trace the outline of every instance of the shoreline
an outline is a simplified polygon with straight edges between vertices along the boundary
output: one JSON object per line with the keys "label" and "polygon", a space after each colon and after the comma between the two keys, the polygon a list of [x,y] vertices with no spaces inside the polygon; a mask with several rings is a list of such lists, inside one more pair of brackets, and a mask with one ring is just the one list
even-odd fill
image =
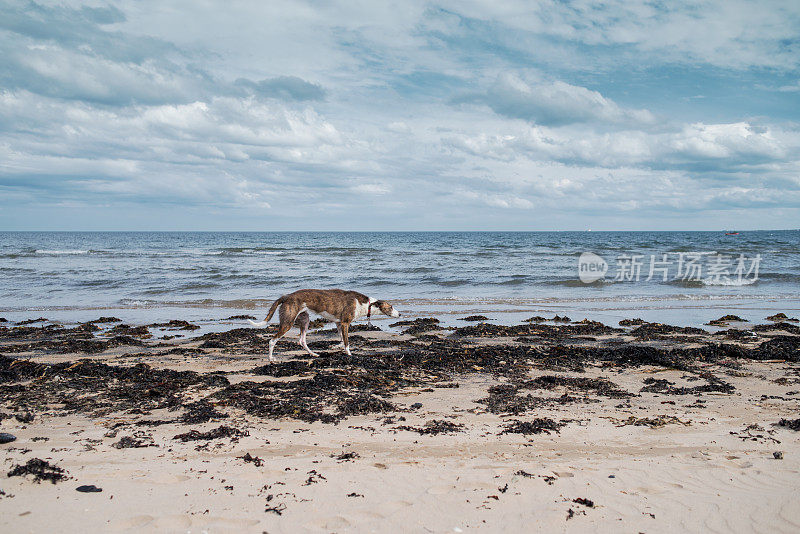
{"label": "shoreline", "polygon": [[[533,315],[566,315],[576,320],[586,319],[614,324],[623,319],[636,316],[652,322],[661,322],[682,326],[701,327],[709,321],[722,315],[738,315],[752,322],[763,322],[764,317],[781,312],[800,316],[800,299],[796,295],[726,296],[703,295],[693,296],[684,295],[666,299],[658,296],[623,299],[616,297],[596,297],[591,299],[489,298],[418,298],[390,299],[406,318],[436,316],[447,326],[463,326],[460,317],[477,314],[486,315],[490,321],[502,324],[513,324]],[[269,298],[230,301],[209,299],[197,301],[154,302],[144,305],[101,304],[82,306],[63,306],[47,305],[0,309],[0,317],[16,322],[43,317],[65,325],[79,324],[95,314],[117,316],[130,323],[166,322],[177,317],[190,321],[201,327],[197,335],[211,331],[217,331],[226,318],[239,315],[264,315],[274,299]],[[385,318],[375,317],[376,324],[383,326],[392,322]],[[231,326],[250,327],[245,323],[241,324],[227,323]]]}
{"label": "shoreline", "polygon": [[[800,527],[800,509],[793,495],[800,482],[800,424],[800,329],[794,321],[743,323],[731,319],[717,327],[690,328],[635,321],[623,327],[587,321],[536,321],[506,325],[479,321],[461,322],[459,327],[406,317],[391,333],[358,323],[352,338],[354,359],[343,358],[329,326],[310,333],[310,346],[322,355],[314,360],[298,349],[295,330],[275,348],[279,363],[266,364],[264,330],[230,326],[189,338],[160,339],[162,333],[201,332],[177,321],[167,328],[112,322],[69,327],[0,325],[0,429],[18,439],[0,446],[6,453],[0,480],[0,522],[7,530],[251,532],[315,532],[407,529],[438,532],[513,530],[625,531],[793,531]],[[36,458],[64,471],[65,481],[34,483],[36,474],[10,477],[6,474]],[[101,493],[80,493],[76,486],[101,487]],[[39,475],[60,475],[45,467]]]}

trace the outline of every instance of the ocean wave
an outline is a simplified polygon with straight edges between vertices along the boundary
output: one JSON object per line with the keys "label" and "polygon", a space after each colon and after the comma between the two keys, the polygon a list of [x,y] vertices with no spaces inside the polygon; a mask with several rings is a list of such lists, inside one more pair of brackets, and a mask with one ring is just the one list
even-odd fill
{"label": "ocean wave", "polygon": [[88,254],[89,250],[74,249],[56,250],[48,250],[36,249],[33,253],[40,255],[79,255]]}
{"label": "ocean wave", "polygon": [[601,279],[588,283],[584,282],[579,279],[574,278],[572,279],[564,279],[544,281],[544,285],[555,285],[569,287],[602,287],[612,285],[618,283],[610,279]]}
{"label": "ocean wave", "polygon": [[666,284],[686,288],[699,288],[715,286],[736,287],[748,286],[757,283],[757,280],[744,278],[740,280],[738,279],[721,279],[677,279],[666,282]]}

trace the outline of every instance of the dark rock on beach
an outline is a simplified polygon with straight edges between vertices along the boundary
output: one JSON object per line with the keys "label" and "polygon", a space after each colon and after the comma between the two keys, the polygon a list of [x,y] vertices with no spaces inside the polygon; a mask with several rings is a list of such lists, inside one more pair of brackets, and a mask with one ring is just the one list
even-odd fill
{"label": "dark rock on beach", "polygon": [[102,492],[102,488],[100,488],[94,485],[82,485],[77,487],[76,486],[76,491],[84,493],[93,493]]}

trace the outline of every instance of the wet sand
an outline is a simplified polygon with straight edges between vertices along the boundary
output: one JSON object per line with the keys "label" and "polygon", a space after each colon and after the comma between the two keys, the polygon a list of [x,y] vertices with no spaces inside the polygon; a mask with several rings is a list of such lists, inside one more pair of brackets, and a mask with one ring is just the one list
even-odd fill
{"label": "wet sand", "polygon": [[[508,326],[478,322],[447,330],[432,320],[397,326],[406,333],[365,330],[354,332],[352,360],[337,352],[331,327],[309,334],[321,358],[308,358],[291,338],[277,345],[279,364],[265,365],[265,342],[257,330],[238,329],[191,338],[157,339],[164,336],[192,333],[184,323],[159,328],[110,322],[60,328],[47,323],[0,324],[0,428],[17,439],[5,444],[0,481],[0,525],[5,531],[312,532],[383,531],[446,532],[473,531],[794,532],[800,529],[800,413],[800,327],[780,319],[757,325],[730,320],[714,328],[689,329],[649,323],[606,326],[596,323],[537,321]],[[103,491],[77,492],[79,486],[95,486]]]}

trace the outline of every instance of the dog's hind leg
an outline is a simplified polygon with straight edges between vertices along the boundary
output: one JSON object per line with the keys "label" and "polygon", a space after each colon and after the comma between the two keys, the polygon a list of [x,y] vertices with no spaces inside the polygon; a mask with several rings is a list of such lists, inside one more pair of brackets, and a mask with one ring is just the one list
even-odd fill
{"label": "dog's hind leg", "polygon": [[296,322],[298,322],[300,327],[300,335],[299,342],[302,348],[312,356],[317,357],[320,355],[310,350],[307,344],[306,337],[307,332],[309,327],[310,319],[308,313],[304,311],[297,316]]}
{"label": "dog's hind leg", "polygon": [[269,342],[269,361],[271,362],[275,361],[273,354],[274,347],[278,340],[286,334],[290,330],[299,311],[295,308],[286,304],[285,304],[279,308],[279,315],[280,321],[278,329]]}
{"label": "dog's hind leg", "polygon": [[349,323],[342,321],[340,324],[341,334],[345,352],[348,356],[352,356],[349,346],[349,340],[348,335]]}

